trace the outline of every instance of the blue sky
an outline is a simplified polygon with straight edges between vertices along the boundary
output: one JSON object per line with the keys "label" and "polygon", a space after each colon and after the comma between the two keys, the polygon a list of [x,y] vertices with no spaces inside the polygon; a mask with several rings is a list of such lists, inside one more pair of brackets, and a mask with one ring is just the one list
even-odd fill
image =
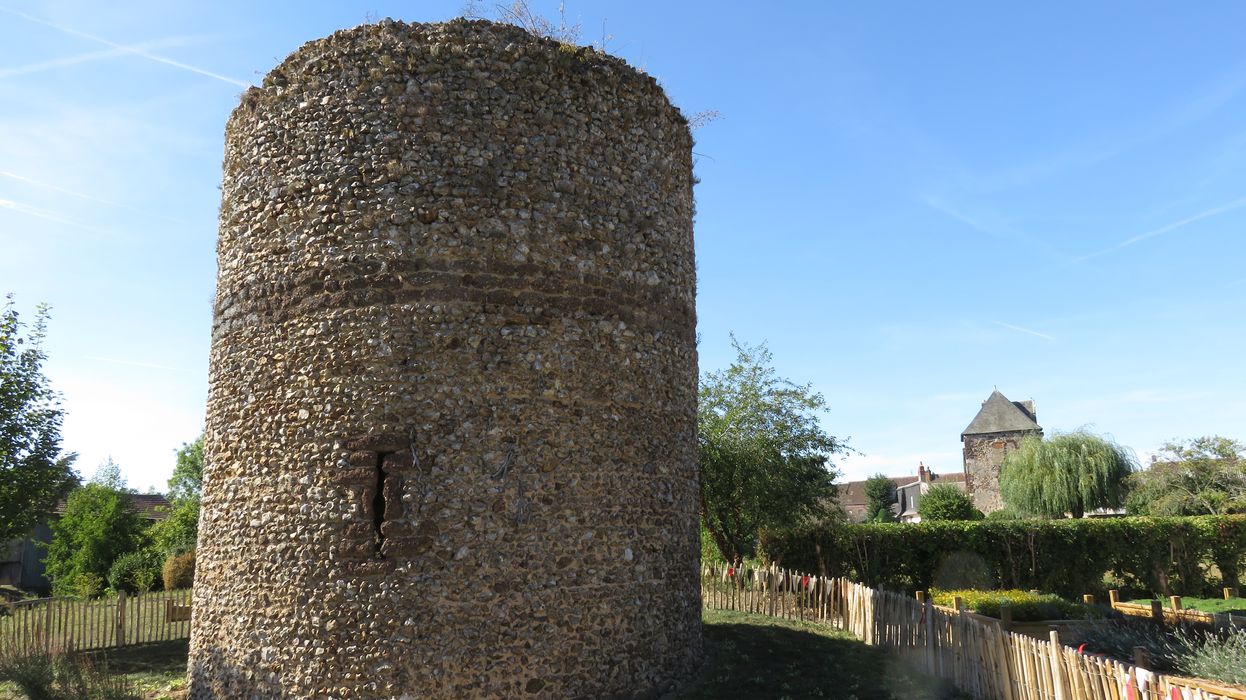
{"label": "blue sky", "polygon": [[[780,373],[823,391],[831,406],[823,424],[862,453],[838,462],[848,476],[913,473],[919,459],[940,472],[961,469],[959,434],[995,386],[1013,399],[1033,398],[1047,430],[1090,426],[1147,456],[1167,439],[1215,433],[1246,440],[1246,328],[1246,42],[1246,3],[870,3],[582,2],[567,3],[589,42],[611,34],[607,48],[658,78],[685,111],[720,110],[722,118],[697,131],[699,316],[702,369],[718,369],[733,358],[728,335],[769,344]],[[0,292],[12,292],[27,315],[41,300],[53,305],[47,373],[64,395],[66,445],[86,473],[111,454],[136,488],[164,487],[177,446],[198,434],[203,422],[223,125],[242,91],[305,41],[376,18],[439,22],[459,14],[462,2],[0,2]],[[557,3],[532,0],[534,9],[555,16]]]}

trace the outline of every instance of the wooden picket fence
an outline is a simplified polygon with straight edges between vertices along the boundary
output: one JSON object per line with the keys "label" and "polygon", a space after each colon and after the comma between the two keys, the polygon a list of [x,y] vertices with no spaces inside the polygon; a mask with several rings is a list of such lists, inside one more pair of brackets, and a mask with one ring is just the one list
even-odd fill
{"label": "wooden picket fence", "polygon": [[22,655],[31,653],[73,650],[83,651],[189,638],[191,589],[133,595],[119,594],[115,597],[95,599],[74,599],[50,598],[22,601],[7,604],[7,615],[0,611],[0,653]]}
{"label": "wooden picket fence", "polygon": [[1004,630],[997,623],[961,613],[950,613],[905,595],[872,589],[841,578],[823,577],[777,569],[718,567],[702,568],[702,602],[706,608],[739,611],[826,624],[849,631],[867,644],[887,648],[914,666],[951,683],[976,699],[989,700],[1246,700],[1246,691],[1205,681],[1161,675],[1108,657],[1086,654],[1061,643],[1054,629],[1046,641]]}

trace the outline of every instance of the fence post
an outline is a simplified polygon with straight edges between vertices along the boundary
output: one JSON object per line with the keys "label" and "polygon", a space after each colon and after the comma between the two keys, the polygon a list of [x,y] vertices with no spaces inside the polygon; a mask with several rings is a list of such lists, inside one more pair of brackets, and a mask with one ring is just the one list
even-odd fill
{"label": "fence post", "polygon": [[1109,601],[1112,608],[1115,608],[1118,603],[1120,602],[1119,597],[1119,590],[1113,589],[1109,591]]}
{"label": "fence post", "polygon": [[1003,631],[1011,631],[1013,622],[1011,606],[1006,603],[1000,604],[1000,626]]}
{"label": "fence post", "polygon": [[56,598],[50,598],[45,606],[45,635],[46,649],[47,653],[51,654],[53,650],[53,632],[54,628],[53,619],[53,608],[56,602]]}
{"label": "fence post", "polygon": [[1161,625],[1164,623],[1164,617],[1162,603],[1157,599],[1153,599],[1151,602],[1151,607],[1152,617],[1155,623]]}
{"label": "fence post", "polygon": [[1146,648],[1141,646],[1135,646],[1132,651],[1133,663],[1135,667],[1145,670],[1150,670],[1151,663],[1149,654]]}
{"label": "fence post", "polygon": [[923,601],[923,613],[925,630],[926,652],[926,658],[928,670],[932,675],[936,675],[936,640],[934,632],[934,610],[932,601],[928,599]]}
{"label": "fence post", "polygon": [[1218,631],[1223,630],[1232,630],[1232,619],[1230,613],[1219,613],[1217,614],[1213,614],[1213,628]]}
{"label": "fence post", "polygon": [[920,603],[924,603],[926,599],[926,591],[919,590],[915,592],[915,596],[916,600]]}
{"label": "fence post", "polygon": [[118,592],[116,623],[116,632],[117,646],[124,646],[126,643],[125,639],[126,617],[126,594],[124,589]]}
{"label": "fence post", "polygon": [[1175,595],[1170,596],[1171,605],[1174,612],[1178,612],[1183,609],[1181,596]]}
{"label": "fence post", "polygon": [[766,571],[768,595],[767,606],[767,614],[770,616],[776,616],[777,610],[777,601],[776,597],[777,593],[776,574],[777,564],[772,563],[768,570]]}
{"label": "fence post", "polygon": [[1225,600],[1229,599],[1237,596],[1237,589],[1233,587],[1224,587],[1222,592]]}
{"label": "fence post", "polygon": [[1052,626],[1049,632],[1049,636],[1051,647],[1051,660],[1053,676],[1054,695],[1056,700],[1064,700],[1068,697],[1065,691],[1062,654],[1063,648],[1060,641],[1059,634],[1055,626]]}
{"label": "fence post", "polygon": [[1093,605],[1095,602],[1095,596],[1092,594],[1083,594],[1083,603],[1087,605]]}
{"label": "fence post", "polygon": [[963,600],[961,596],[954,596],[954,607],[958,614],[963,613],[964,607]]}

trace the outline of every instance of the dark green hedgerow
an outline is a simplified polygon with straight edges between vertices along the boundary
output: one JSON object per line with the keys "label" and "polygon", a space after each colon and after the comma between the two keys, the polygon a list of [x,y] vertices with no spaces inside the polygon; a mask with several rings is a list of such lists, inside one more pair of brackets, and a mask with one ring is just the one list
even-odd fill
{"label": "dark green hedgerow", "polygon": [[[874,587],[911,590],[964,588],[1042,590],[1077,599],[1083,593],[1104,594],[1104,576],[1111,572],[1127,590],[1160,595],[1200,595],[1214,583],[1235,587],[1246,552],[1246,516],[1201,516],[1195,517],[1033,520],[813,526],[780,532],[763,532],[760,539],[762,557],[791,569],[847,578]],[[1220,572],[1220,579],[1214,577],[1213,567]]]}

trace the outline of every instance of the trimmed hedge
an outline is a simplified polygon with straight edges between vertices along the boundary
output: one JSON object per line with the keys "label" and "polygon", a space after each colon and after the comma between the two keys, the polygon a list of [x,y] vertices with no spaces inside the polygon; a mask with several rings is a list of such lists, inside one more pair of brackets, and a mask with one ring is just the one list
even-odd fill
{"label": "trimmed hedge", "polygon": [[1222,573],[1216,584],[1236,586],[1246,552],[1246,516],[1200,516],[1194,517],[1035,520],[810,526],[786,531],[760,533],[760,548],[763,559],[789,568],[848,578],[871,587],[914,590],[935,588],[1036,589],[1075,598],[1084,593],[1104,594],[1104,577],[1110,573],[1119,580],[1118,587],[1150,594],[1199,595],[1210,588],[1212,565]]}
{"label": "trimmed hedge", "polygon": [[108,582],[113,591],[125,591],[129,593],[141,593],[160,588],[161,576],[161,557],[159,553],[147,550],[124,554],[116,559],[109,570]]}

